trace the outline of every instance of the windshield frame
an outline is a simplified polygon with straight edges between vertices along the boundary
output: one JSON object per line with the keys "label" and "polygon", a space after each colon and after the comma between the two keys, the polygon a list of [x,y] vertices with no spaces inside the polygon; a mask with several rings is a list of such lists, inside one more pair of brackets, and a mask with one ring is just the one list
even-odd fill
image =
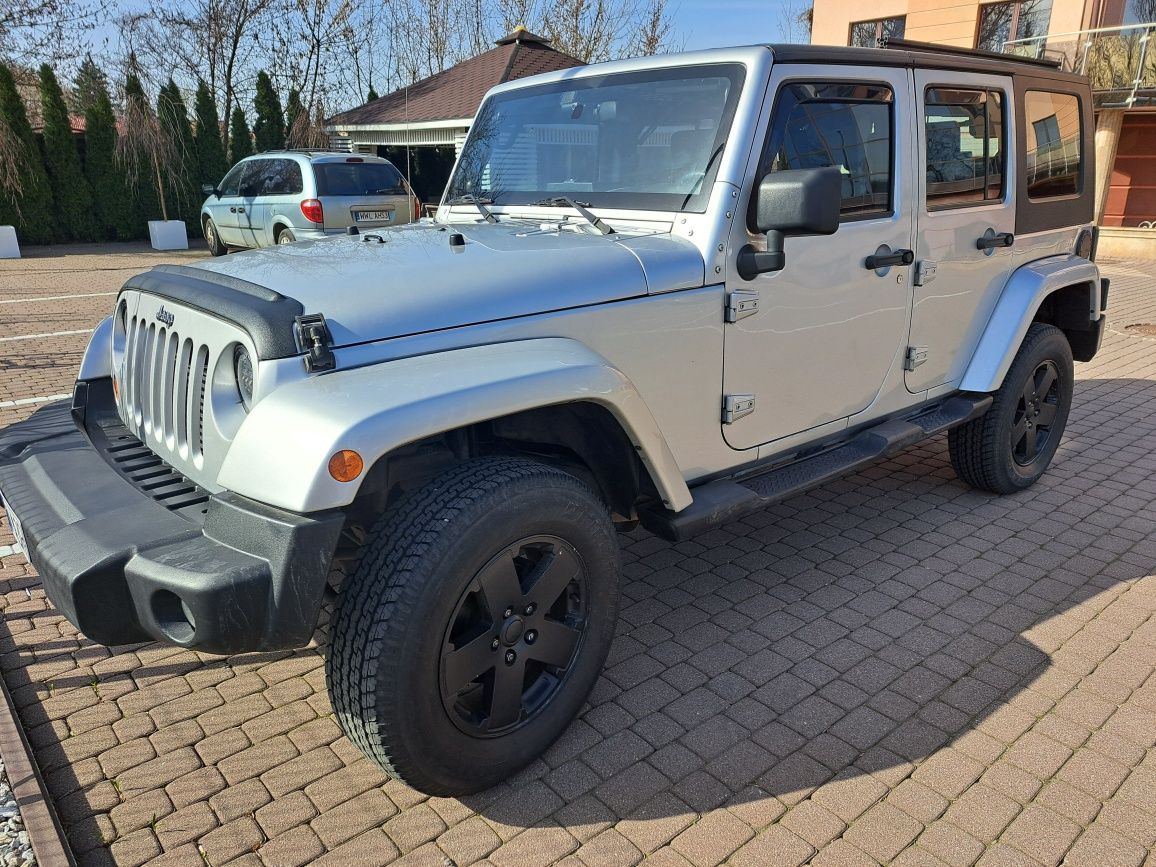
{"label": "windshield frame", "polygon": [[746,65],[738,61],[727,60],[588,75],[539,84],[504,89],[487,97],[480,108],[444,193],[442,203],[446,205],[459,196],[475,194],[496,209],[529,207],[541,199],[562,194],[553,190],[489,191],[467,187],[468,156],[478,130],[503,103],[527,96],[586,92],[609,86],[703,78],[728,78],[731,84],[708,155],[711,160],[697,189],[694,193],[627,191],[618,192],[565,190],[565,194],[598,211],[629,211],[675,213],[705,213],[738,110],[749,73]]}

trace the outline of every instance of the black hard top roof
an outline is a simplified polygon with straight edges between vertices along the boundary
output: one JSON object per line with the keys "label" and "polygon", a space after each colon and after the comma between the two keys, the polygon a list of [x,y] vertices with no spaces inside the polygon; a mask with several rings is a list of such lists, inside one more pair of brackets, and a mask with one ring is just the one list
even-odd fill
{"label": "black hard top roof", "polygon": [[1074,73],[1062,71],[1055,60],[1030,58],[984,51],[941,46],[935,44],[894,40],[885,48],[875,48],[788,44],[770,44],[766,46],[772,51],[777,62],[820,63],[839,65],[888,66],[942,69],[1051,78],[1077,83],[1086,83],[1088,79]]}

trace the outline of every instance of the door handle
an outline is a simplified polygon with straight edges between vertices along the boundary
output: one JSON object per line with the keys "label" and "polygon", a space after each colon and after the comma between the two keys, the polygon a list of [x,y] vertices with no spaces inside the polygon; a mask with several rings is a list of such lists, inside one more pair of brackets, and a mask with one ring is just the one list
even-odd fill
{"label": "door handle", "polygon": [[877,270],[898,265],[906,266],[914,263],[914,253],[910,250],[899,249],[885,255],[875,254],[869,255],[865,260],[864,265],[867,270]]}
{"label": "door handle", "polygon": [[1009,232],[1003,232],[990,235],[986,235],[976,240],[976,248],[980,250],[985,251],[996,248],[1005,248],[1013,246],[1014,242],[1014,235]]}

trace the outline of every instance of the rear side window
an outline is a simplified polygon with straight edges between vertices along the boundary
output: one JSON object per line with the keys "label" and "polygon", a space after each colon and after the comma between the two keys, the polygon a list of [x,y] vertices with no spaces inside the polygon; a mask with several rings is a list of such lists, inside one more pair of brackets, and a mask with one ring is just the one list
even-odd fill
{"label": "rear side window", "polygon": [[925,95],[926,201],[929,210],[947,209],[1002,200],[1004,192],[1005,158],[1005,121],[1002,95],[997,91],[944,88],[929,88]]}
{"label": "rear side window", "polygon": [[259,167],[253,171],[253,176],[245,176],[245,186],[252,190],[252,195],[297,195],[303,191],[301,167],[295,160],[260,160],[254,163]]}
{"label": "rear side window", "polygon": [[1026,172],[1028,197],[1034,200],[1076,195],[1082,188],[1082,157],[1081,153],[1082,121],[1079,100],[1075,95],[1030,90],[1025,93],[1024,106],[1026,142]]}
{"label": "rear side window", "polygon": [[390,163],[368,163],[328,162],[314,164],[319,196],[406,195],[401,173]]}
{"label": "rear side window", "polygon": [[835,83],[791,83],[780,89],[769,136],[760,167],[760,176],[771,171],[837,166],[843,175],[842,214],[844,219],[885,216],[891,213],[893,149],[893,94],[886,85]]}

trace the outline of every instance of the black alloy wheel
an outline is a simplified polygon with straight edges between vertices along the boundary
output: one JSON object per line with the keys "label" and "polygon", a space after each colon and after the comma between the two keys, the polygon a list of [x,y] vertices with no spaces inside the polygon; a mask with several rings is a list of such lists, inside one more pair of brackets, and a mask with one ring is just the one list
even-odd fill
{"label": "black alloy wheel", "polygon": [[1036,459],[1039,452],[1047,448],[1059,408],[1059,391],[1060,381],[1059,372],[1054,361],[1048,360],[1039,364],[1024,386],[1017,408],[1011,432],[1011,446],[1014,460],[1022,467],[1030,466]]}
{"label": "black alloy wheel", "polygon": [[587,628],[585,568],[573,547],[557,537],[539,536],[525,538],[495,556],[475,577],[458,602],[443,641],[440,662],[442,702],[458,728],[475,737],[491,737],[509,734],[534,719],[566,684]]}
{"label": "black alloy wheel", "polygon": [[1071,407],[1074,389],[1074,374],[1071,348],[1065,333],[1051,324],[1032,323],[986,414],[949,431],[948,442],[952,466],[961,480],[978,489],[999,494],[1012,494],[1026,489],[1036,482],[1048,468],[1059,447]]}

